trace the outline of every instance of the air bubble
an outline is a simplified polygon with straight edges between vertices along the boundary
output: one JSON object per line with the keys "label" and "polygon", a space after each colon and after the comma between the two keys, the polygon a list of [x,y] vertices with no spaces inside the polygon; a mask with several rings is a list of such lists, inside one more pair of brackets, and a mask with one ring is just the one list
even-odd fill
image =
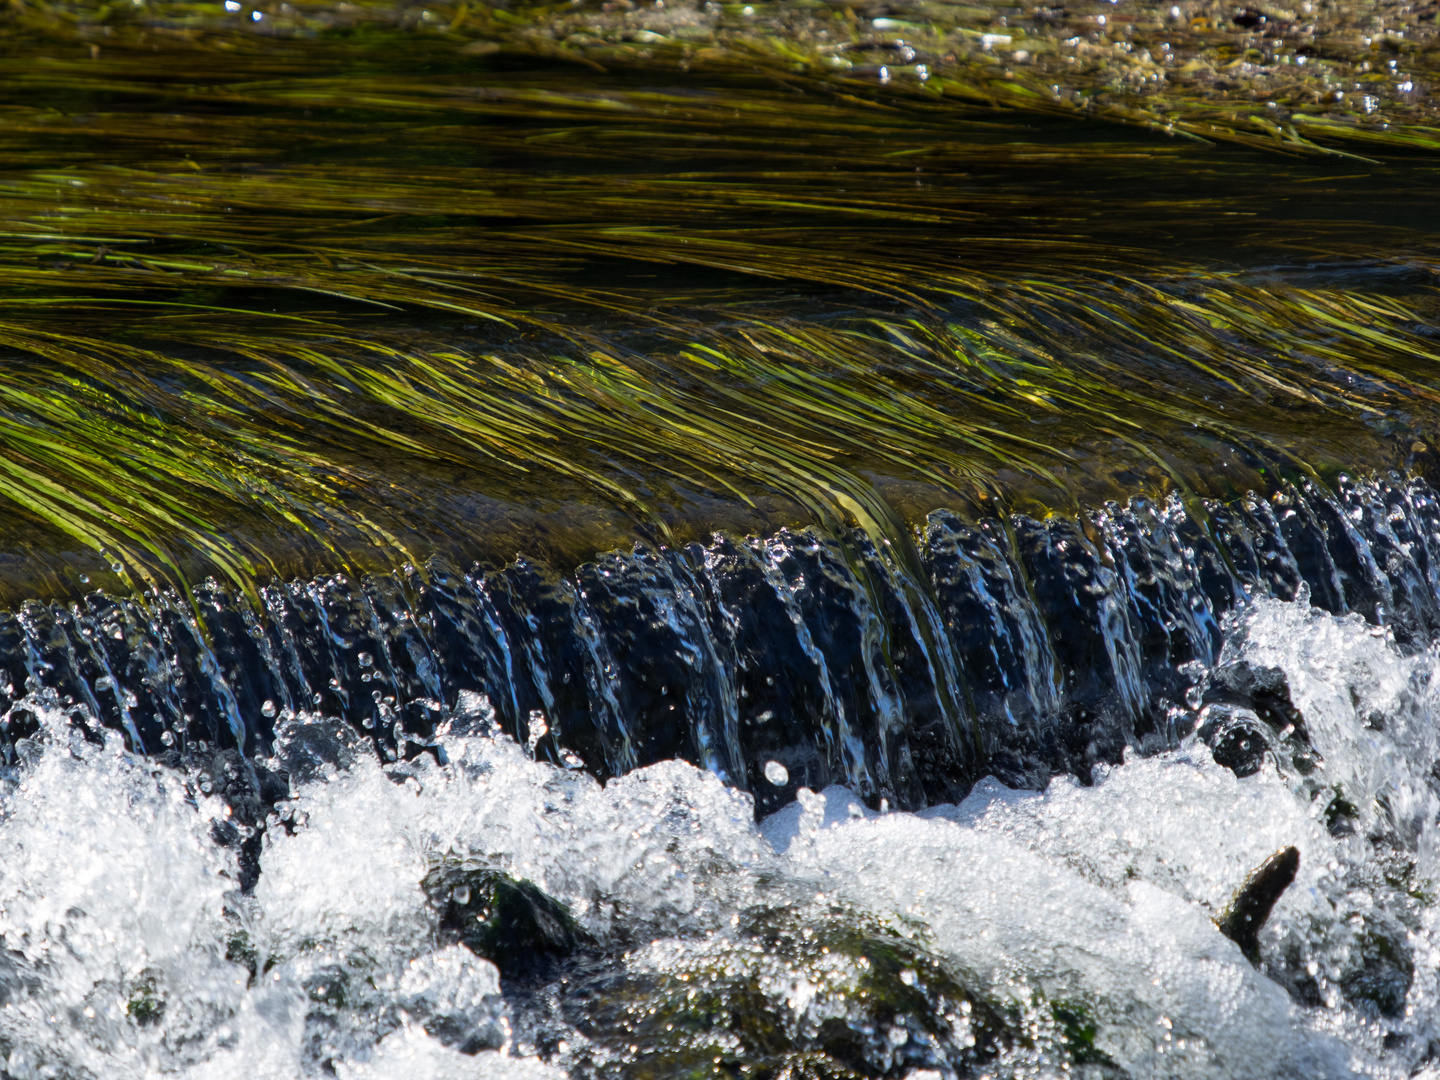
{"label": "air bubble", "polygon": [[765,778],[774,786],[781,787],[785,786],[789,780],[789,773],[785,766],[778,761],[770,760],[764,767]]}
{"label": "air bubble", "polygon": [[357,657],[358,662],[361,667],[366,668],[372,667],[374,663],[374,658],[372,654],[368,652],[360,652]]}
{"label": "air bubble", "polygon": [[261,707],[261,714],[267,718],[271,718],[275,717],[277,713],[277,709],[274,701],[267,699]]}

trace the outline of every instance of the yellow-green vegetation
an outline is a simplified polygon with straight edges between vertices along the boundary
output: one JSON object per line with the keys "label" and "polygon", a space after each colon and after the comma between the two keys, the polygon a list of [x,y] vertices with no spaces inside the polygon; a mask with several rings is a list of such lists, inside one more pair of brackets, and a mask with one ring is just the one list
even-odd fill
{"label": "yellow-green vegetation", "polygon": [[472,58],[543,59],[600,72],[629,69],[716,73],[764,72],[797,84],[820,83],[851,91],[885,86],[898,98],[991,104],[1036,113],[1076,113],[1149,126],[1175,134],[1303,150],[1374,145],[1437,147],[1440,133],[1431,96],[1440,55],[1436,32],[1437,5],[1425,0],[1297,0],[1293,3],[1238,3],[1219,0],[1081,0],[1069,3],[1016,4],[1003,0],[764,0],[754,3],[678,0],[572,0],[558,3],[386,2],[155,2],[75,3],[11,0],[7,18],[16,34],[100,52],[111,46],[251,54],[273,50],[276,42],[311,39],[348,42],[404,36]]}
{"label": "yellow-green vegetation", "polygon": [[[0,82],[0,498],[0,599],[190,584],[212,573],[244,589],[277,576],[420,562],[432,553],[505,561],[519,551],[562,565],[636,538],[661,543],[800,522],[860,526],[908,562],[908,526],[933,508],[1060,510],[1142,490],[1223,495],[1293,474],[1424,463],[1436,417],[1431,160],[1423,155],[1378,164],[1168,139],[1143,130],[1042,116],[1074,102],[998,111],[948,87],[944,60],[927,77],[887,64],[890,85],[860,71],[864,49],[824,46],[816,20],[861,37],[900,15],[801,5],[754,9],[796,24],[766,48],[819,50],[820,68],[745,43],[736,10],[547,9],[162,5],[89,8],[12,4]],[[954,7],[941,38],[968,41],[977,9]],[[588,17],[615,32],[582,49],[571,26]],[[975,72],[998,53],[981,43],[954,63]],[[678,30],[705,25],[717,35],[714,57]],[[674,22],[671,44],[641,36],[650,17]]]}

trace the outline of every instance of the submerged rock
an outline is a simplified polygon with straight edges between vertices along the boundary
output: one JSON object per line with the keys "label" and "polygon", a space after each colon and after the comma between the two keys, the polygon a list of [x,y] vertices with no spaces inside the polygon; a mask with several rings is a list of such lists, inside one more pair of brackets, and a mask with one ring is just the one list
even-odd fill
{"label": "submerged rock", "polygon": [[1215,760],[1242,778],[1258,772],[1268,754],[1280,768],[1308,777],[1322,761],[1311,745],[1304,716],[1293,703],[1286,675],[1280,668],[1261,666],[1242,660],[1219,665],[1209,675],[1198,734],[1212,750]]}
{"label": "submerged rock", "polygon": [[507,977],[532,973],[576,952],[590,941],[566,907],[530,882],[513,878],[501,871],[449,861],[430,871],[421,884],[440,917],[441,939],[462,944],[479,956],[491,961]]}
{"label": "submerged rock", "polygon": [[1094,1047],[1095,1027],[1082,1004],[1037,1002],[1023,1017],[1013,1002],[997,1003],[969,988],[915,936],[839,907],[820,912],[767,908],[741,913],[738,927],[695,941],[662,940],[583,970],[567,972],[563,1003],[564,1019],[586,1036],[585,1048],[567,1062],[578,1074],[622,1078],[725,1076],[839,1080],[937,1075],[953,1078],[1007,1073],[1002,1063],[1016,1054],[1091,1066],[1096,1076],[1109,1075],[1110,1061]]}
{"label": "submerged rock", "polygon": [[1346,999],[1355,1005],[1372,1008],[1382,1016],[1394,1018],[1403,1014],[1406,1000],[1414,978],[1414,958],[1405,927],[1381,911],[1374,909],[1356,934],[1356,948],[1351,952],[1352,964],[1341,976],[1340,987]]}

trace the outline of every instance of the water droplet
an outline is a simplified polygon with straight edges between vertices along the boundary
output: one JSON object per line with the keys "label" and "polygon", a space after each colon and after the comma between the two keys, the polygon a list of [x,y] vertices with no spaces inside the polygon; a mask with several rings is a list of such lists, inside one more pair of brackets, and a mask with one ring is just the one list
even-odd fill
{"label": "water droplet", "polygon": [[887,1034],[888,1040],[895,1047],[903,1046],[909,1039],[909,1033],[906,1028],[898,1024],[890,1026]]}
{"label": "water droplet", "polygon": [[124,568],[123,563],[117,561],[110,564],[110,569],[117,574],[123,572]]}
{"label": "water droplet", "polygon": [[536,710],[532,710],[529,715],[529,734],[527,740],[527,747],[533,757],[540,740],[548,734],[549,729],[543,714]]}
{"label": "water droplet", "polygon": [[262,706],[261,711],[262,715],[268,718],[272,718],[277,714],[277,709],[273,700],[267,699]]}
{"label": "water droplet", "polygon": [[453,891],[452,896],[455,902],[461,906],[465,906],[469,904],[471,897],[471,891],[468,885],[461,885]]}
{"label": "water droplet", "polygon": [[899,977],[902,983],[907,986],[913,986],[916,981],[916,974],[914,970],[907,968],[899,972]]}
{"label": "water droplet", "polygon": [[765,778],[773,785],[779,787],[785,786],[789,780],[789,773],[785,766],[778,761],[770,760],[764,767]]}
{"label": "water droplet", "polygon": [[172,746],[176,741],[174,733],[169,730],[164,730],[160,736],[160,741],[167,746]]}
{"label": "water droplet", "polygon": [[357,657],[358,662],[361,667],[366,668],[373,666],[374,662],[373,654],[367,652],[360,652]]}
{"label": "water droplet", "polygon": [[110,690],[114,685],[114,681],[111,676],[108,675],[99,677],[95,682],[93,687],[97,690]]}

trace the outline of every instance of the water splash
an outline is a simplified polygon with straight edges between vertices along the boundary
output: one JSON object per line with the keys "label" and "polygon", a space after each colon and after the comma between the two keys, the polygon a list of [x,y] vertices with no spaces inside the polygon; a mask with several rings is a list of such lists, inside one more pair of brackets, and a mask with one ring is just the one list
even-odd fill
{"label": "water splash", "polygon": [[[711,1057],[773,1071],[803,1061],[849,1061],[857,1075],[1043,1076],[1083,1066],[1101,1075],[1250,1076],[1411,1076],[1439,1035],[1440,943],[1433,898],[1437,853],[1435,650],[1408,651],[1356,613],[1336,617],[1302,601],[1257,600],[1225,621],[1223,648],[1204,676],[1200,728],[1237,665],[1280,670],[1309,742],[1303,770],[1275,737],[1256,772],[1238,776],[1193,733],[1177,747],[1030,791],[983,779],[963,802],[879,814],[846,788],[799,789],[797,801],[756,825],[752,797],[685,761],[661,762],[606,781],[536,758],[498,728],[498,712],[477,694],[441,711],[428,754],[386,763],[368,734],[311,712],[282,719],[260,770],[290,778],[268,815],[254,888],[243,891],[236,852],[215,840],[235,819],[232,777],[148,762],[125,751],[124,740],[45,690],[22,699],[37,725],[6,778],[0,871],[5,1000],[0,1025],[9,1076],[208,1076],[640,1076]],[[588,943],[576,959],[512,978],[443,936],[440,911],[421,883],[432,866],[449,859],[530,881],[569,909]],[[1248,871],[1284,845],[1300,849],[1300,872],[1261,933],[1258,971],[1213,922]],[[780,1025],[763,1045],[740,1019],[747,1009]]]}
{"label": "water splash", "polygon": [[[463,573],[436,559],[426,569],[354,580],[340,575],[267,588],[260,613],[212,582],[197,592],[203,627],[188,606],[165,594],[119,601],[98,593],[73,606],[33,604],[0,620],[0,659],[14,700],[31,679],[125,733],[130,748],[151,753],[270,752],[278,720],[304,712],[337,717],[366,733],[381,757],[412,756],[462,692],[485,695],[510,736],[530,742],[532,716],[546,729],[534,742],[544,760],[582,765],[601,779],[679,756],[755,793],[760,814],[779,808],[799,788],[844,784],[869,802],[911,808],[958,798],[986,772],[1032,788],[1059,770],[1087,779],[1092,765],[1118,762],[1127,746],[1150,754],[1179,744],[1199,688],[1196,672],[1218,659],[1221,618],[1261,598],[1301,596],[1333,614],[1358,613],[1407,648],[1420,648],[1439,631],[1440,515],[1425,481],[1390,477],[1339,483],[1333,495],[1311,484],[1195,506],[1137,499],[1078,518],[966,521],[937,510],[919,533],[923,583],[881,558],[867,539],[783,530],[770,538],[606,555],[565,577],[528,562]],[[791,783],[771,785],[762,772],[770,760],[784,765]]]}

